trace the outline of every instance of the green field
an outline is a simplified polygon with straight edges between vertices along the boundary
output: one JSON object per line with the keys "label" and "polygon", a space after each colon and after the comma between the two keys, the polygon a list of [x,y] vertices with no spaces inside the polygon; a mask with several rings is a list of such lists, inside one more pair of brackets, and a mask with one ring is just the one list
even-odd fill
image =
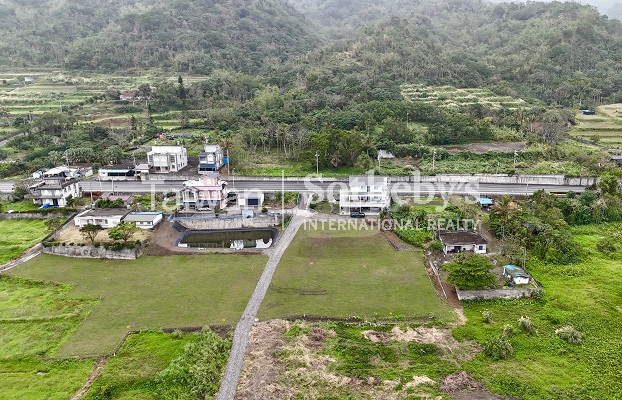
{"label": "green field", "polygon": [[112,353],[127,331],[154,328],[236,324],[253,290],[266,262],[266,258],[261,256],[225,255],[153,257],[144,256],[133,261],[77,259],[45,255],[40,256],[10,271],[9,275],[67,284],[74,286],[69,295],[76,298],[88,298],[100,300],[77,330],[58,350],[57,356],[88,355],[92,356]]}
{"label": "green field", "polygon": [[401,86],[402,97],[408,101],[421,102],[453,107],[477,104],[485,105],[494,108],[500,108],[515,109],[521,107],[526,107],[530,105],[523,99],[508,96],[499,96],[486,89],[476,88],[458,88],[451,86],[427,86],[423,84],[405,84]]}
{"label": "green field", "polygon": [[579,111],[575,117],[577,125],[572,128],[571,135],[587,140],[593,141],[597,144],[611,148],[622,148],[622,104],[610,104],[596,107],[597,115],[584,115]]}
{"label": "green field", "polygon": [[0,220],[0,232],[2,232],[0,239],[0,266],[9,261],[18,257],[26,250],[33,246],[46,236],[49,232],[43,220]]}
{"label": "green field", "polygon": [[94,400],[104,398],[113,399],[155,399],[155,393],[156,385],[154,381],[157,374],[168,366],[171,361],[182,353],[185,345],[196,340],[197,334],[187,334],[178,336],[154,331],[149,331],[129,336],[115,357],[109,357],[102,373],[94,382],[84,399],[90,399]]}
{"label": "green field", "polygon": [[[540,300],[518,300],[467,302],[464,307],[468,318],[468,325],[454,329],[454,336],[483,342],[487,339],[500,333],[506,323],[512,325],[517,333],[511,339],[515,354],[506,360],[492,361],[481,354],[463,366],[477,378],[486,383],[492,391],[525,399],[618,399],[622,391],[622,382],[619,375],[622,365],[622,340],[619,335],[622,330],[622,274],[622,254],[619,250],[610,256],[597,252],[594,247],[602,237],[619,238],[622,233],[622,224],[574,227],[573,232],[585,252],[584,261],[578,264],[563,266],[547,265],[535,262],[528,263],[528,269],[540,283],[545,292],[545,297]],[[583,343],[577,345],[566,343],[555,334],[555,330],[566,325],[574,326],[584,335]],[[530,316],[537,331],[535,336],[518,330],[517,321],[520,316]],[[492,314],[494,324],[483,324],[481,313],[485,309]]]}
{"label": "green field", "polygon": [[262,319],[304,315],[313,315],[335,317],[350,317],[354,316],[383,319],[395,317],[412,318],[422,318],[433,316],[442,320],[450,320],[454,316],[450,307],[439,299],[423,266],[423,255],[419,252],[396,252],[378,231],[336,231],[307,229],[303,226],[284,254],[277,269],[259,312]]}
{"label": "green field", "polygon": [[54,357],[59,346],[70,336],[96,303],[92,300],[83,300],[70,297],[71,286],[65,285],[47,284],[4,276],[0,280],[0,388],[0,399],[67,399],[81,386],[92,370],[93,362],[72,360],[45,362],[47,358]]}

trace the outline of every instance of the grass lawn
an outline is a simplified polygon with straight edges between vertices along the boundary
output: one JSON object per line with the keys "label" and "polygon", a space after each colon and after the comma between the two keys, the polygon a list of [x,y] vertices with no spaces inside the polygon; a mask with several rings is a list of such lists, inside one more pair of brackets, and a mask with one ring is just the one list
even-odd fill
{"label": "grass lawn", "polygon": [[109,354],[114,351],[126,332],[139,329],[212,325],[219,324],[236,324],[266,263],[266,258],[261,256],[225,255],[153,257],[144,256],[132,261],[77,259],[46,255],[42,255],[10,271],[10,275],[74,285],[69,295],[75,298],[96,298],[101,300],[75,332],[60,348],[57,355],[64,356]]}
{"label": "grass lawn", "polygon": [[[620,373],[622,369],[622,339],[619,334],[622,330],[622,274],[622,252],[618,251],[609,256],[597,252],[594,247],[600,238],[607,237],[619,239],[622,235],[622,223],[572,228],[573,233],[581,245],[585,254],[583,262],[566,266],[548,265],[535,262],[528,264],[528,269],[540,283],[545,292],[544,298],[537,300],[512,300],[477,302],[467,302],[464,306],[469,323],[454,330],[454,336],[482,342],[501,333],[505,324],[511,324],[517,332],[511,339],[515,355],[505,360],[493,361],[481,354],[463,366],[477,378],[486,383],[492,391],[525,399],[619,399],[622,392]],[[576,345],[567,343],[557,336],[555,330],[568,325],[573,326],[583,334],[583,343]],[[522,316],[530,316],[537,331],[537,335],[530,335],[519,330],[517,320]],[[483,324],[481,312],[486,309],[491,313],[495,324]]]}
{"label": "grass lawn", "polygon": [[454,315],[450,307],[439,299],[423,266],[423,255],[419,252],[396,252],[377,230],[365,231],[335,231],[306,229],[303,225],[281,260],[259,312],[260,318],[266,319],[300,315],[304,314],[335,317],[349,317],[353,316],[386,318],[397,317],[416,318],[434,316],[443,320],[452,319]]}
{"label": "grass lawn", "polygon": [[186,334],[178,336],[154,331],[130,335],[115,357],[110,357],[102,373],[94,382],[84,400],[99,399],[105,394],[108,399],[155,399],[155,393],[156,386],[154,380],[158,373],[166,368],[170,362],[182,353],[185,345],[195,341],[199,337],[195,334]]}
{"label": "grass lawn", "polygon": [[0,220],[0,265],[3,265],[9,261],[18,257],[26,250],[33,246],[46,236],[49,232],[43,220]]}

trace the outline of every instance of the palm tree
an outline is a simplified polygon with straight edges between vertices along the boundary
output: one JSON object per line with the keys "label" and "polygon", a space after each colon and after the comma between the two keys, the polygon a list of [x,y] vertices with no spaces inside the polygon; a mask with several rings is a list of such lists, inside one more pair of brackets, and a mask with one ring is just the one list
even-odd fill
{"label": "palm tree", "polygon": [[499,218],[502,222],[504,227],[507,226],[513,210],[512,202],[509,196],[505,195],[496,201],[494,205],[491,207],[490,212],[493,215]]}

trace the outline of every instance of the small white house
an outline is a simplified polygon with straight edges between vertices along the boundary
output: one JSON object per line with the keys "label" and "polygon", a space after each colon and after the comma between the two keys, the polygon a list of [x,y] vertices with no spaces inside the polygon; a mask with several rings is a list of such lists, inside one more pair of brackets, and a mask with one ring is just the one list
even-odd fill
{"label": "small white house", "polygon": [[111,228],[120,224],[125,216],[131,211],[123,209],[88,209],[77,215],[74,219],[75,225],[80,228],[88,224],[99,225],[105,228]]}
{"label": "small white house", "polygon": [[470,251],[479,254],[485,254],[487,251],[487,240],[480,235],[479,233],[470,231],[447,231],[443,232],[439,232],[439,238],[443,245],[443,250],[445,254],[455,252],[461,252]]}
{"label": "small white house", "polygon": [[243,209],[251,209],[255,210],[259,209],[263,205],[264,199],[264,195],[263,191],[259,190],[242,190],[237,193],[237,197],[238,205]]}
{"label": "small white house", "polygon": [[123,222],[128,222],[135,223],[136,226],[141,229],[152,229],[163,220],[163,214],[160,212],[133,212],[123,217]]}
{"label": "small white house", "polygon": [[513,265],[504,265],[503,268],[503,274],[506,278],[511,279],[514,283],[518,285],[525,284],[529,284],[530,278],[529,274],[528,274],[521,268],[517,266]]}

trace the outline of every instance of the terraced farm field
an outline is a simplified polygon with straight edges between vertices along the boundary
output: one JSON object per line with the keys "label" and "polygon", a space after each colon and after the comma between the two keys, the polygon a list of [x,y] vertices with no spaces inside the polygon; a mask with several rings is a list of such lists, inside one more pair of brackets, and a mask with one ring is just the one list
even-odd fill
{"label": "terraced farm field", "polygon": [[428,86],[421,84],[406,84],[401,86],[402,95],[406,101],[412,101],[423,102],[455,107],[467,105],[479,104],[494,108],[505,108],[514,109],[530,105],[525,100],[508,96],[499,96],[488,90],[480,88],[458,88],[451,86]]}
{"label": "terraced farm field", "polygon": [[622,148],[622,104],[612,104],[596,107],[596,115],[584,115],[579,111],[575,118],[577,125],[571,130],[571,135],[581,139],[588,140],[600,145],[613,149]]}

